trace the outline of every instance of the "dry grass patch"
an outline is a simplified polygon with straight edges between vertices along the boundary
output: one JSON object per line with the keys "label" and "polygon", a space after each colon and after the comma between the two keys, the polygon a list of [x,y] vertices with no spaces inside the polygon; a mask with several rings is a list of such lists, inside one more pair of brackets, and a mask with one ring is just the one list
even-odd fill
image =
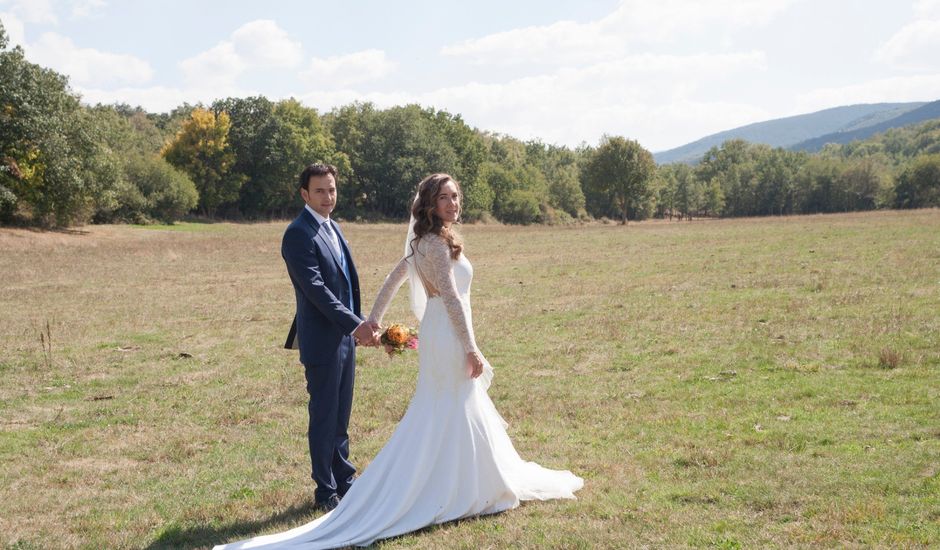
{"label": "dry grass patch", "polygon": [[[529,503],[507,514],[439,526],[378,544],[384,548],[536,548],[878,546],[925,547],[940,544],[940,440],[936,427],[940,422],[940,211],[928,210],[825,216],[550,228],[489,226],[464,227],[468,255],[475,267],[474,310],[479,342],[498,374],[490,391],[522,456],[555,467],[568,467],[587,479],[577,502]],[[278,249],[284,223],[263,224],[183,224],[172,229],[98,225],[63,234],[0,229],[0,543],[21,548],[202,548],[221,541],[290,528],[311,519],[304,381],[294,353],[279,349],[293,312],[293,295]],[[375,350],[361,351],[352,424],[353,460],[366,467],[401,418],[414,388],[416,358],[410,354],[391,361]],[[402,249],[403,225],[347,225],[367,306]],[[386,318],[409,323],[406,300],[399,296]]]}

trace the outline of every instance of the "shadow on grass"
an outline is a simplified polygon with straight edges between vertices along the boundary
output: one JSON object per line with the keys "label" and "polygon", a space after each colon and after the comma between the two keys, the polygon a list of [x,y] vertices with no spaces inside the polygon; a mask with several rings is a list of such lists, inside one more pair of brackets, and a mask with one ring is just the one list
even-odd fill
{"label": "shadow on grass", "polygon": [[[296,521],[309,515],[314,509],[313,502],[300,505],[295,505],[282,512],[275,514],[264,520],[238,522],[218,527],[201,526],[185,529],[175,526],[167,527],[145,550],[170,549],[181,549],[192,550],[202,548],[210,548],[214,545],[235,542],[255,536],[272,527],[281,526],[286,530],[300,526]],[[499,516],[506,512],[498,513],[459,519],[439,524],[430,525],[421,529],[381,540],[382,543],[432,533],[442,528],[480,521]]]}
{"label": "shadow on grass", "polygon": [[216,544],[221,544],[249,538],[273,527],[281,527],[285,530],[298,526],[298,520],[309,516],[314,510],[314,504],[311,502],[299,505],[295,505],[266,519],[236,522],[216,527],[210,526],[197,526],[186,529],[176,525],[169,526],[145,549],[150,550],[171,548],[176,549],[186,549],[209,548]]}
{"label": "shadow on grass", "polygon": [[46,234],[81,235],[87,235],[91,233],[83,229],[72,227],[52,227],[30,226],[17,227],[15,226],[8,226],[12,228],[23,229],[33,233]]}
{"label": "shadow on grass", "polygon": [[[393,541],[410,537],[420,537],[424,535],[430,534],[442,529],[453,527],[466,523],[470,524],[486,520],[503,515],[505,511],[495,513],[457,519],[442,523],[429,525],[420,529],[399,535],[383,539],[376,542],[387,543]],[[421,548],[423,546],[418,540],[414,546]]]}

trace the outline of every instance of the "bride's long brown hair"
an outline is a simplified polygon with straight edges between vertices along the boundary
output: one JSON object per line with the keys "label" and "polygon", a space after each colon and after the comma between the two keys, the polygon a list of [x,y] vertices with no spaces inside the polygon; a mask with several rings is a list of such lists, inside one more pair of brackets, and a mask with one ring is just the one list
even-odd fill
{"label": "bride's long brown hair", "polygon": [[459,200],[458,208],[463,203],[463,195],[459,182],[446,173],[436,173],[427,177],[419,183],[417,197],[412,206],[412,215],[415,220],[414,232],[415,237],[411,244],[412,253],[414,253],[415,244],[422,236],[432,233],[441,236],[448,244],[452,258],[457,260],[463,248],[463,243],[459,236],[451,229],[444,227],[443,222],[434,212],[441,186],[448,182],[452,182],[457,188]]}

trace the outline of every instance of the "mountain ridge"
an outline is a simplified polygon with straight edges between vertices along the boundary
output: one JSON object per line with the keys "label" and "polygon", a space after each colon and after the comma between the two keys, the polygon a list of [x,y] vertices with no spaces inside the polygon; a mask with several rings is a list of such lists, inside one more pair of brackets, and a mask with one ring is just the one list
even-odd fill
{"label": "mountain ridge", "polygon": [[812,152],[818,151],[828,143],[834,143],[843,144],[858,140],[862,140],[890,129],[901,127],[922,122],[940,117],[940,100],[926,104],[893,118],[879,123],[850,130],[846,130],[828,134],[792,145],[788,149]]}
{"label": "mountain ridge", "polygon": [[[835,107],[814,112],[754,123],[709,135],[681,146],[653,154],[658,165],[679,162],[694,164],[712,147],[717,146],[730,139],[742,139],[754,143],[762,143],[775,147],[793,148],[798,145],[808,144],[817,139],[851,135],[858,131],[860,136],[866,128],[883,128],[868,135],[893,127],[915,123],[926,118],[904,122],[903,116],[936,102],[907,102],[896,103],[859,104]],[[902,123],[888,124],[896,120]]]}

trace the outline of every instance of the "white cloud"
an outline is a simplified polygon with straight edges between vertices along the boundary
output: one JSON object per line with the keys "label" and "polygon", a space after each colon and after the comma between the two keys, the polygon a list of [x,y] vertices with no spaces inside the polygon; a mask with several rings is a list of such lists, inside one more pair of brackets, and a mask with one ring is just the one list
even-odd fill
{"label": "white cloud", "polygon": [[[876,50],[874,57],[876,61],[884,62],[897,68],[922,71],[940,68],[940,15],[940,0],[921,1],[915,7],[915,11],[920,18],[904,26]],[[928,18],[931,14],[935,18]]]}
{"label": "white cloud", "polygon": [[76,85],[105,86],[117,84],[142,84],[148,82],[153,76],[153,70],[147,62],[131,55],[109,53],[90,48],[80,48],[74,45],[69,38],[50,32],[41,35],[38,41],[24,46],[30,60],[41,65],[50,67],[69,76]]}
{"label": "white cloud", "polygon": [[731,101],[708,101],[694,99],[692,94],[704,86],[723,83],[733,73],[764,71],[766,63],[763,52],[748,53],[686,56],[642,54],[599,63],[582,68],[562,68],[550,74],[520,78],[504,83],[472,83],[413,94],[380,92],[364,94],[348,90],[321,90],[300,96],[307,103],[323,110],[357,100],[374,102],[380,107],[416,103],[459,113],[470,123],[486,130],[509,134],[523,139],[540,138],[548,142],[574,146],[584,141],[595,143],[604,132],[639,139],[643,145],[653,150],[665,149],[719,130],[767,118],[768,112]]}
{"label": "white cloud", "polygon": [[598,23],[581,24],[569,21],[562,21],[547,26],[529,27],[502,32],[444,47],[441,51],[442,56],[468,57],[474,64],[485,65],[497,64],[510,65],[532,63],[574,63],[579,61],[605,59],[627,52],[627,41],[622,37],[602,32]]}
{"label": "white cloud", "polygon": [[18,45],[22,46],[25,42],[25,28],[22,22],[14,15],[8,12],[0,12],[0,21],[2,23],[10,43],[10,47]]}
{"label": "white cloud", "polygon": [[0,6],[10,5],[9,11],[25,23],[44,23],[55,24],[58,22],[52,4],[50,0],[6,0],[0,2]]}
{"label": "white cloud", "polygon": [[914,11],[918,18],[940,18],[940,0],[918,0],[914,6]]}
{"label": "white cloud", "polygon": [[[767,56],[761,51],[692,54],[633,53],[641,46],[668,41],[680,34],[706,30],[710,33],[765,23],[795,1],[791,0],[753,1],[714,0],[701,2],[666,0],[654,2],[624,0],[613,13],[597,21],[582,23],[567,21],[499,33],[445,47],[442,55],[461,56],[480,64],[540,64],[557,67],[541,75],[516,79],[504,84],[473,84],[434,91],[410,100],[457,112],[485,129],[572,146],[584,141],[594,143],[605,133],[635,138],[652,150],[662,150],[719,130],[768,118],[765,110],[730,100],[719,101],[696,98],[708,86],[725,86],[731,74],[764,73],[768,68]],[[725,39],[723,47],[730,48],[733,44]]]}
{"label": "white cloud", "polygon": [[388,75],[396,69],[397,64],[387,59],[384,51],[371,49],[345,55],[323,58],[312,58],[307,71],[302,74],[304,81],[321,89],[333,89],[378,79]]}
{"label": "white cloud", "polygon": [[302,59],[302,47],[300,43],[290,39],[287,33],[270,20],[256,20],[243,25],[230,34],[230,39],[222,41],[210,49],[182,61],[179,65],[188,84],[197,87],[232,86],[238,77],[248,70],[263,68],[290,68],[298,66]]}
{"label": "white cloud", "polygon": [[[547,142],[575,146],[584,141],[595,145],[603,132],[637,139],[650,150],[662,150],[727,128],[770,118],[769,112],[731,100],[701,100],[694,96],[702,87],[725,84],[730,76],[743,73],[762,73],[767,62],[762,51],[732,54],[702,54],[687,56],[642,54],[599,63],[582,68],[564,68],[545,75],[515,79],[504,83],[471,83],[415,93],[397,91],[364,93],[348,88],[339,89],[317,86],[315,92],[293,95],[311,106],[323,110],[357,101],[371,101],[381,108],[416,103],[461,114],[468,123],[485,130],[509,134],[524,139],[539,138]],[[221,97],[243,97],[263,92],[243,89],[230,82],[216,87],[201,86],[183,89],[159,87],[106,90],[87,87],[78,89],[87,103],[124,101],[154,111],[167,111],[183,103],[208,102]],[[356,57],[341,56],[322,66],[320,74],[348,70]]]}
{"label": "white cloud", "polygon": [[744,70],[767,70],[766,55],[761,51],[732,53],[680,55],[668,54],[639,54],[625,57],[618,60],[598,64],[588,68],[589,72],[594,72],[599,68],[609,72],[614,69],[626,76],[630,73],[663,73],[683,76],[715,77]]}
{"label": "white cloud", "polygon": [[563,21],[545,26],[534,26],[497,33],[443,47],[441,53],[446,56],[465,57],[478,64],[561,64],[603,60],[624,55],[636,50],[637,44],[658,44],[670,42],[678,36],[692,32],[707,31],[711,35],[727,30],[764,24],[798,0],[660,0],[653,2],[646,0],[622,0],[616,10],[602,19],[585,23]]}
{"label": "white cloud", "polygon": [[617,10],[599,22],[602,31],[625,32],[631,40],[658,43],[670,41],[682,33],[693,31],[707,30],[712,34],[726,30],[763,25],[788,8],[802,0],[658,0],[653,2],[646,0],[622,0]]}
{"label": "white cloud", "polygon": [[848,86],[817,89],[799,96],[797,112],[810,112],[836,106],[863,103],[933,101],[940,98],[940,73],[922,75],[885,78]]}
{"label": "white cloud", "polygon": [[126,103],[133,106],[141,106],[150,112],[167,112],[180,106],[184,103],[211,103],[215,100],[230,97],[245,97],[258,95],[259,91],[235,88],[180,88],[160,86],[145,87],[125,87],[114,89],[106,89],[76,86],[75,90],[80,94],[83,102],[87,104],[97,104]]}
{"label": "white cloud", "polygon": [[234,85],[235,80],[246,68],[246,64],[236,52],[232,43],[226,41],[218,44],[212,48],[193,57],[183,60],[179,65],[186,81],[191,86],[227,86]]}
{"label": "white cloud", "polygon": [[242,26],[233,33],[231,37],[235,51],[248,67],[259,67],[263,66],[292,68],[298,66],[302,60],[302,48],[301,43],[290,39],[286,31],[278,27],[273,20],[256,20]]}
{"label": "white cloud", "polygon": [[72,2],[72,16],[76,18],[82,18],[94,16],[100,14],[103,9],[107,6],[107,2],[104,0],[76,0]]}

